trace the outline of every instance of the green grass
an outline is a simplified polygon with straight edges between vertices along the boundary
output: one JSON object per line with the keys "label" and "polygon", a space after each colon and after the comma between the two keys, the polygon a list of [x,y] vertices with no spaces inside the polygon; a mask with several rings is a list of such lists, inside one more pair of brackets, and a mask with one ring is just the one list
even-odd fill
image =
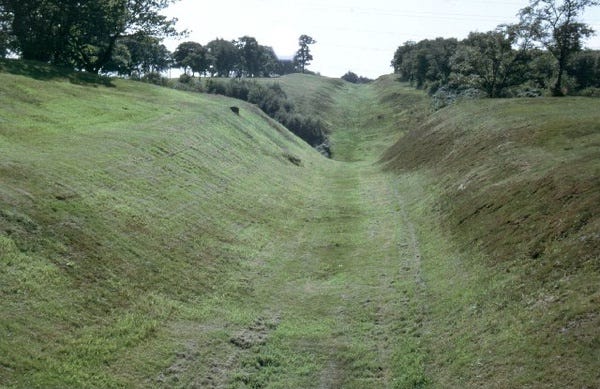
{"label": "green grass", "polygon": [[[598,116],[592,99],[499,100],[474,102],[429,113],[427,97],[387,76],[361,87],[317,76],[293,75],[277,80],[304,115],[318,115],[330,125],[334,160],[324,158],[252,106],[222,97],[188,93],[121,80],[71,82],[83,76],[34,63],[1,62],[0,88],[0,386],[20,388],[73,387],[253,387],[411,388],[428,387],[591,387],[599,386],[598,307]],[[231,104],[241,107],[240,117],[228,110]]]}
{"label": "green grass", "polygon": [[[597,207],[600,202],[600,148],[600,116],[595,99],[568,98],[564,99],[490,100],[457,105],[440,111],[404,137],[386,155],[387,166],[410,179],[402,186],[414,202],[413,209],[419,226],[427,226],[431,219],[439,221],[421,231],[425,255],[430,257],[427,272],[431,276],[430,289],[434,293],[432,319],[441,324],[437,329],[445,342],[433,342],[432,364],[439,373],[439,381],[455,386],[485,386],[596,387],[600,381],[598,293],[600,250],[598,235],[600,219]],[[448,241],[446,251],[441,243],[440,235]],[[415,191],[419,186],[427,188],[427,193]]]}
{"label": "green grass", "polygon": [[[150,360],[152,369],[163,368],[178,345],[168,338],[167,324],[201,301],[219,293],[217,286],[228,284],[230,275],[276,235],[282,219],[293,217],[309,184],[310,171],[322,158],[279,126],[259,115],[254,107],[243,104],[240,118],[229,111],[230,101],[218,97],[187,94],[136,83],[115,81],[112,88],[71,85],[60,80],[40,81],[18,75],[1,74],[3,99],[0,128],[1,175],[0,230],[2,234],[2,308],[0,315],[2,333],[0,371],[3,384],[30,387],[89,385],[99,387],[128,385],[138,382],[134,372],[116,373],[123,360],[145,359],[145,345],[152,345],[162,358]],[[289,162],[289,154],[302,159],[302,169]]]}

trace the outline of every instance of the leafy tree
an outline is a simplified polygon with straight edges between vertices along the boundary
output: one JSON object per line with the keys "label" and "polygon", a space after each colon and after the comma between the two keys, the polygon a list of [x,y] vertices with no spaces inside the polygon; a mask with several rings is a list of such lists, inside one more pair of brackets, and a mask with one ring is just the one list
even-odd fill
{"label": "leafy tree", "polygon": [[158,38],[177,34],[174,27],[176,20],[169,20],[159,12],[177,0],[81,0],[77,1],[65,0],[0,0],[0,7],[13,15],[11,22],[11,32],[15,37],[16,45],[22,58],[69,65],[92,72],[99,72],[110,60],[119,40],[125,36],[141,32]]}
{"label": "leafy tree", "polygon": [[171,63],[171,55],[165,46],[161,44],[161,40],[155,37],[139,32],[122,39],[122,43],[126,46],[131,56],[130,65],[130,72],[134,71],[139,73],[160,72],[168,69]]}
{"label": "leafy tree", "polygon": [[341,79],[351,83],[358,83],[359,79],[359,76],[355,73],[351,71],[349,71],[341,77]]}
{"label": "leafy tree", "polygon": [[296,53],[294,57],[294,61],[299,67],[302,73],[304,73],[307,66],[310,65],[310,61],[314,59],[310,51],[309,46],[313,44],[317,43],[313,38],[307,35],[301,35],[299,38],[299,49]]}
{"label": "leafy tree", "polygon": [[13,43],[14,36],[12,36],[11,27],[13,15],[5,9],[4,5],[0,1],[0,58],[6,57],[11,50]]}
{"label": "leafy tree", "polygon": [[104,65],[103,70],[107,72],[115,72],[120,75],[124,75],[131,76],[133,71],[133,65],[132,56],[128,47],[124,42],[120,41],[116,43],[112,56],[110,60]]}
{"label": "leafy tree", "polygon": [[239,51],[240,59],[238,66],[238,76],[246,76],[251,77],[258,76],[261,68],[261,61],[262,51],[260,46],[255,38],[249,36],[245,36],[234,42]]}
{"label": "leafy tree", "polygon": [[521,84],[527,72],[525,68],[526,61],[525,48],[518,50],[512,49],[518,37],[516,29],[510,26],[504,26],[492,31],[483,33],[473,32],[463,41],[451,59],[452,69],[455,73],[469,77],[474,87],[484,90],[489,97],[500,97],[509,86]]}
{"label": "leafy tree", "polygon": [[341,79],[351,83],[359,84],[368,83],[372,81],[371,79],[361,76],[360,76],[355,73],[351,71],[349,71],[341,77]]}
{"label": "leafy tree", "polygon": [[391,64],[394,69],[394,73],[399,74],[401,81],[408,82],[411,80],[412,70],[412,62],[413,54],[418,44],[414,41],[407,41],[395,51],[394,57]]}
{"label": "leafy tree", "polygon": [[434,40],[427,41],[427,52],[426,59],[427,61],[426,80],[434,82],[437,81],[446,84],[452,71],[451,64],[451,58],[457,49],[458,43],[457,39],[453,38],[437,38]]}
{"label": "leafy tree", "polygon": [[282,60],[278,59],[275,71],[276,74],[282,75],[291,74],[296,72],[296,67],[293,60],[288,60],[284,59]]}
{"label": "leafy tree", "polygon": [[567,74],[575,79],[577,89],[583,89],[591,87],[600,88],[600,51],[586,50],[575,54],[567,68]]}
{"label": "leafy tree", "polygon": [[272,47],[266,46],[259,46],[260,52],[260,75],[264,77],[269,77],[271,74],[276,73],[278,65],[278,58]]}
{"label": "leafy tree", "polygon": [[563,88],[563,77],[569,61],[573,54],[581,50],[583,40],[593,34],[593,30],[587,25],[578,21],[578,19],[587,7],[600,5],[598,0],[530,0],[530,5],[520,11],[521,26],[528,31],[531,37],[538,42],[552,54],[556,60],[557,66],[557,78],[552,90],[553,95],[558,96],[564,95]]}
{"label": "leafy tree", "polygon": [[418,88],[423,88],[429,83],[446,83],[451,72],[450,59],[455,51],[458,44],[457,40],[453,38],[450,39],[438,38],[434,40],[423,40],[417,43],[412,41],[407,42],[396,50],[392,64],[396,73],[400,74],[401,79],[414,85]]}
{"label": "leafy tree", "polygon": [[211,61],[209,59],[208,52],[200,43],[190,41],[179,44],[173,54],[175,66],[183,68],[186,73],[189,68],[192,72],[192,76],[194,76],[196,72],[202,73],[208,70]]}
{"label": "leafy tree", "polygon": [[215,39],[205,46],[212,61],[209,68],[212,76],[229,77],[236,67],[240,60],[239,57],[239,53],[237,47],[232,42],[221,39]]}

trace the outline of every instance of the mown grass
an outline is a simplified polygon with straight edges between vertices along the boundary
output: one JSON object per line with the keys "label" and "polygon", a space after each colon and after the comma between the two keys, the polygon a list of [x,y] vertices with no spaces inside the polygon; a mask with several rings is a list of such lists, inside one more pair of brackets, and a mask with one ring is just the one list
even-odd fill
{"label": "mown grass", "polygon": [[[280,221],[293,215],[309,183],[310,170],[322,157],[278,125],[268,120],[253,107],[245,104],[239,117],[229,111],[230,100],[217,97],[192,95],[136,83],[113,81],[114,87],[77,86],[58,79],[42,81],[19,75],[2,74],[2,97],[0,130],[1,170],[0,211],[1,250],[1,311],[0,374],[2,385],[22,387],[106,387],[143,385],[141,378],[155,380],[153,374],[167,367],[181,340],[170,338],[167,325],[195,308],[199,302],[224,293],[242,293],[237,284],[229,285],[230,276],[252,255],[276,236]],[[302,161],[303,169],[288,161],[291,154]]]}
{"label": "mown grass", "polygon": [[600,202],[599,161],[600,119],[594,99],[489,100],[457,105],[440,111],[400,140],[386,155],[386,165],[408,179],[402,187],[414,201],[411,207],[421,229],[432,298],[432,316],[443,342],[432,340],[431,367],[440,382],[453,386],[522,387],[596,387],[600,381],[598,289],[600,279],[599,218],[597,207]]}
{"label": "mown grass", "polygon": [[[422,349],[418,346],[421,326],[412,319],[422,311],[414,278],[413,249],[405,243],[405,226],[399,213],[393,186],[368,165],[352,165],[327,160],[259,112],[255,107],[219,97],[184,93],[143,84],[114,80],[111,87],[70,84],[65,78],[33,79],[23,74],[1,73],[3,102],[0,129],[1,172],[0,213],[1,246],[0,381],[6,387],[336,387],[410,386],[425,383]],[[228,110],[231,104],[241,106],[240,117]]]}
{"label": "mown grass", "polygon": [[[281,77],[279,83],[305,114],[318,113],[330,126],[335,161],[324,158],[252,106],[220,97],[185,93],[138,83],[111,80],[111,86],[72,83],[63,75],[33,79],[23,70],[0,74],[0,372],[0,385],[8,387],[393,387],[598,387],[598,215],[594,205],[598,203],[598,120],[592,99],[478,101],[431,113],[425,96],[400,84],[391,75],[363,87],[312,76]],[[228,110],[231,104],[241,107],[240,117]]]}

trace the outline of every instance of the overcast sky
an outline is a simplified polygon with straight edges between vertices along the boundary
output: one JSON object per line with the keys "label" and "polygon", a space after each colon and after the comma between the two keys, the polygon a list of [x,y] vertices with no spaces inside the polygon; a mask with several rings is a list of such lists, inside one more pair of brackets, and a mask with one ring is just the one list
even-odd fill
{"label": "overcast sky", "polygon": [[[358,74],[372,78],[392,72],[390,63],[397,47],[408,40],[416,41],[441,37],[463,39],[471,31],[488,31],[500,24],[517,22],[517,12],[528,4],[528,0],[487,1],[483,0],[418,0],[414,1],[384,0],[307,0],[303,1],[281,0],[219,0],[213,1],[181,0],[165,11],[166,15],[179,18],[178,28],[190,30],[190,35],[184,40],[192,40],[204,44],[218,37],[230,40],[246,35],[255,37],[260,44],[273,47],[279,58],[291,58],[298,47],[298,37],[303,34],[311,35],[317,42],[312,48],[314,59],[309,69],[326,76],[339,77],[350,70]],[[586,11],[584,21],[593,26],[596,31],[600,31],[600,6]],[[587,42],[587,47],[600,50],[600,37],[597,35]],[[167,47],[173,51],[179,42],[167,41]]]}

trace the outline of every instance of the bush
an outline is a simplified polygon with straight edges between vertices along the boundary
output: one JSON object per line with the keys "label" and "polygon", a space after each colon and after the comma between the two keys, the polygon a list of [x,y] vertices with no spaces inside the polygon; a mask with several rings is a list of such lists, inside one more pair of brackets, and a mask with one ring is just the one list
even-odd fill
{"label": "bush", "polygon": [[267,86],[258,83],[254,81],[240,80],[230,80],[227,82],[213,79],[209,79],[206,84],[206,92],[214,94],[219,94],[249,102],[256,105],[269,116],[283,125],[296,135],[314,147],[326,156],[330,156],[328,137],[325,124],[319,119],[304,116],[296,113],[294,105],[289,99],[279,84],[274,84]]}
{"label": "bush", "polygon": [[226,87],[226,91],[225,94],[230,97],[236,98],[244,101],[248,101],[250,90],[256,86],[259,86],[255,82],[251,83],[247,81],[243,80],[230,80]]}
{"label": "bush", "polygon": [[169,86],[169,79],[165,77],[163,77],[160,73],[156,72],[150,72],[141,77],[141,81],[161,86]]}
{"label": "bush", "polygon": [[463,100],[469,100],[485,98],[486,97],[486,93],[476,88],[469,88],[458,90],[453,89],[446,87],[440,87],[432,96],[432,107],[435,111],[443,108],[456,102]]}
{"label": "bush", "polygon": [[600,88],[596,87],[590,87],[582,90],[578,93],[579,96],[588,97],[600,97]]}
{"label": "bush", "polygon": [[179,78],[179,82],[183,84],[190,84],[193,82],[194,78],[187,74],[188,73],[183,73]]}
{"label": "bush", "polygon": [[224,95],[227,96],[227,90],[226,86],[223,81],[213,79],[209,79],[206,83],[206,91],[207,93]]}

